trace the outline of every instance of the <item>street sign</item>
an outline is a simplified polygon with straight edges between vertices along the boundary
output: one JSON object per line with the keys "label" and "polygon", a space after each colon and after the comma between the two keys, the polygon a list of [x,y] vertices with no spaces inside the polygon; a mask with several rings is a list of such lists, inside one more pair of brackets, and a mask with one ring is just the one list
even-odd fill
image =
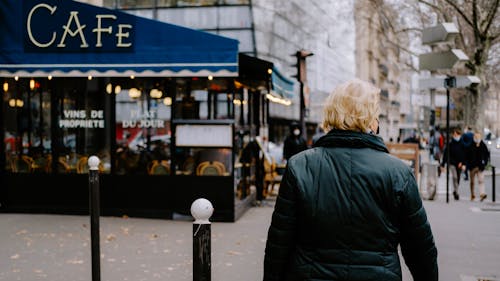
{"label": "street sign", "polygon": [[452,50],[441,52],[421,54],[419,57],[419,70],[428,70],[430,71],[442,69],[451,69],[457,62],[462,61],[467,61],[468,57],[462,50],[458,49],[450,49]]}
{"label": "street sign", "polygon": [[468,87],[473,84],[479,84],[481,81],[479,77],[475,76],[456,76],[456,88],[463,88]]}
{"label": "street sign", "polygon": [[426,45],[444,42],[448,42],[453,41],[455,37],[459,34],[459,30],[454,23],[442,23],[433,27],[427,28],[422,31],[422,44]]}
{"label": "street sign", "polygon": [[[436,76],[432,77],[419,79],[419,89],[446,89],[445,82],[446,76]],[[469,86],[473,84],[480,84],[480,78],[476,76],[455,76],[455,86],[452,88],[464,88]]]}
{"label": "street sign", "polygon": [[419,79],[419,89],[438,89],[443,88],[444,90],[445,86],[444,81],[446,77],[445,76],[441,77],[436,76],[436,77],[423,78]]}

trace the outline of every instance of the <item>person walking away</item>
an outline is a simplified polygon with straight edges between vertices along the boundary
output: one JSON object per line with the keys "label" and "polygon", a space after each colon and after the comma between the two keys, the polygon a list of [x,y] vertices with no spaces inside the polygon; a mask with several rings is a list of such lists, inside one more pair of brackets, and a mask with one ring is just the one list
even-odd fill
{"label": "person walking away", "polygon": [[470,181],[471,201],[475,200],[475,179],[477,175],[480,201],[486,200],[487,194],[485,193],[484,178],[484,170],[490,159],[490,153],[485,143],[482,141],[480,133],[475,133],[473,139],[473,143],[466,152],[466,165],[470,172]]}
{"label": "person walking away", "polygon": [[290,126],[290,134],[285,138],[283,152],[283,158],[287,161],[294,155],[298,153],[307,149],[307,144],[305,139],[302,135],[300,126],[297,122],[292,122]]}
{"label": "person walking away", "polygon": [[[453,187],[453,195],[455,200],[459,200],[459,194],[458,190],[460,181],[461,171],[465,170],[466,166],[464,165],[465,161],[465,151],[463,145],[461,141],[461,129],[457,127],[453,129],[452,139],[447,146],[445,146],[444,152],[443,159],[441,163],[441,169],[444,170],[444,166],[448,163],[448,153],[449,155],[449,169],[452,177]],[[447,152],[449,148],[449,153]]]}
{"label": "person walking away", "polygon": [[[473,132],[471,128],[469,126],[464,129],[464,133],[462,136],[461,140],[465,150],[468,150],[473,144],[474,133]],[[464,180],[467,181],[468,181],[469,177],[469,172],[470,170],[468,166],[467,165],[464,171]]]}
{"label": "person walking away", "polygon": [[389,154],[383,140],[376,133],[378,129],[379,101],[380,90],[369,83],[356,79],[338,86],[326,100],[323,123],[326,134],[312,148],[297,154],[289,160],[283,176],[268,232],[264,260],[264,281],[334,280],[395,281],[403,280],[398,252],[399,246],[403,257],[415,281],[438,281],[437,251],[432,232],[413,172],[409,166],[399,159]]}
{"label": "person walking away", "polygon": [[[254,137],[243,149],[241,153],[240,162],[244,164],[244,176],[252,179],[256,189],[256,200],[255,205],[260,206],[264,196],[264,157],[262,149],[260,145]],[[254,174],[251,175],[252,170]],[[248,181],[251,182],[251,180]]]}
{"label": "person walking away", "polygon": [[434,160],[439,162],[441,157],[441,153],[439,145],[439,138],[440,133],[434,130],[431,130],[430,132],[429,143],[429,151],[431,162]]}

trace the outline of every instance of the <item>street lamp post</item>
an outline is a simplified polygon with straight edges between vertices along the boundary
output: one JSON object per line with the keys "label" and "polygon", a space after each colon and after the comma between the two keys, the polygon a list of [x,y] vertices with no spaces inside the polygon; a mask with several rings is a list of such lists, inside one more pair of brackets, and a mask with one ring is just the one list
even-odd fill
{"label": "street lamp post", "polygon": [[296,52],[293,56],[295,56],[297,60],[296,65],[297,70],[297,74],[293,76],[298,80],[300,87],[300,121],[301,131],[304,138],[306,138],[306,132],[305,117],[306,113],[305,92],[305,87],[307,83],[306,59],[306,58],[315,55],[311,52],[302,49]]}

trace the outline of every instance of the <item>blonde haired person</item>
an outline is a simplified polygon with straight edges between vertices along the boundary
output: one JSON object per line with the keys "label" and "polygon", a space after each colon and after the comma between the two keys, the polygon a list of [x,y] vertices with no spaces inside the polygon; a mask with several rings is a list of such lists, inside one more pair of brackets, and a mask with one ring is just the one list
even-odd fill
{"label": "blonde haired person", "polygon": [[357,79],[338,86],[326,100],[323,125],[327,133],[316,142],[313,148],[297,154],[290,159],[284,173],[268,233],[264,261],[264,280],[376,280],[393,281],[402,279],[398,249],[398,245],[415,281],[438,281],[437,251],[430,226],[418,190],[416,181],[410,168],[400,160],[390,155],[381,138],[377,136],[379,107],[378,103],[380,90],[369,83]]}

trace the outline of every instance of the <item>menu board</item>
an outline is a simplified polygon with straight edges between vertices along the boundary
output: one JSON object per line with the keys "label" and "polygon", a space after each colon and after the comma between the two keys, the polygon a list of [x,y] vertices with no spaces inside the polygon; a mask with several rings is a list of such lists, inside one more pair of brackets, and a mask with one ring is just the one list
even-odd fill
{"label": "menu board", "polygon": [[183,124],[176,126],[176,146],[183,147],[232,147],[232,125],[201,125]]}

